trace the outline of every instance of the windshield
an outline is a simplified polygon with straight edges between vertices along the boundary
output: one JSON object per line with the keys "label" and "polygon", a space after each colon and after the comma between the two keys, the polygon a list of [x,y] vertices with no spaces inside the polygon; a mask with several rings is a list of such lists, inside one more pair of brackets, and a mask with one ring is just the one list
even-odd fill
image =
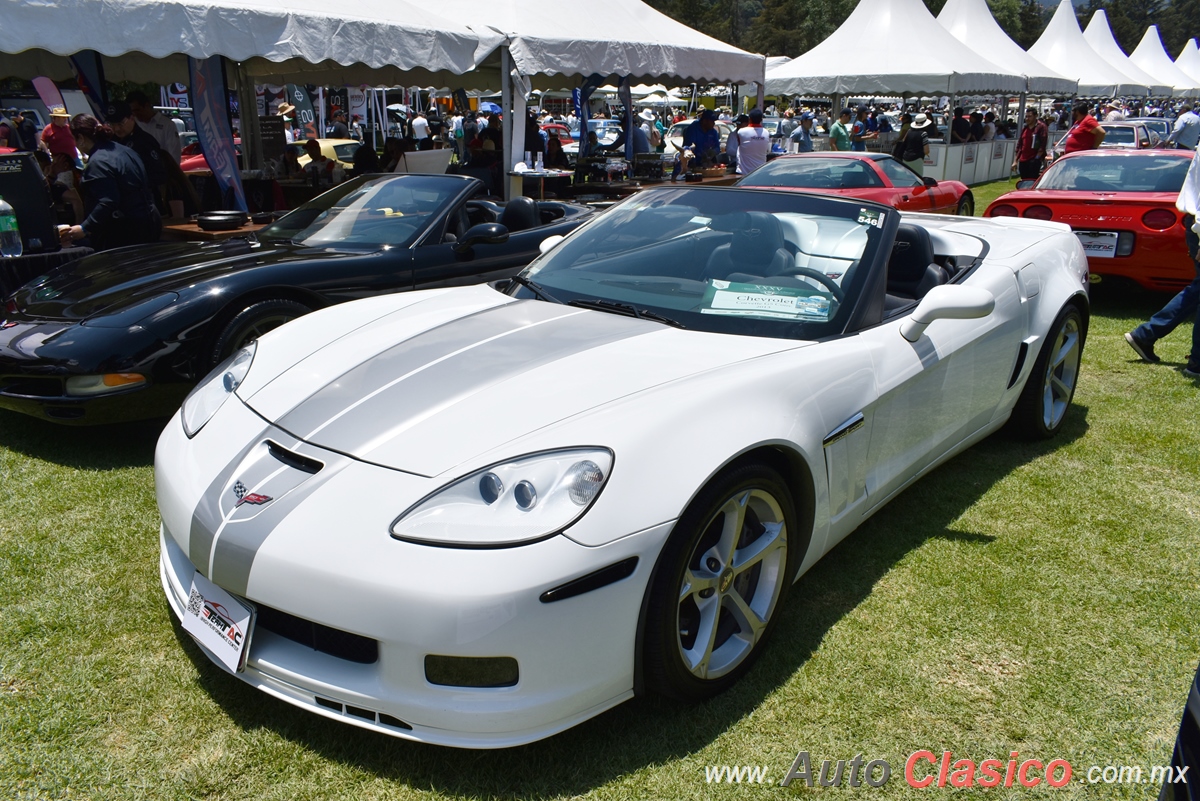
{"label": "windshield", "polygon": [[[643,191],[606,212],[529,266],[523,274],[553,299],[565,302],[610,301],[670,318],[691,330],[807,340],[840,332],[846,324],[878,248],[886,217],[894,211],[835,198],[773,192],[712,188],[662,188]],[[512,293],[526,298],[534,294],[528,287],[514,286]]]}
{"label": "windshield", "polygon": [[1115,144],[1130,145],[1136,144],[1136,129],[1129,126],[1103,126],[1106,133],[1103,145],[1111,145]]}
{"label": "windshield", "polygon": [[769,162],[737,182],[737,186],[780,187],[831,189],[882,187],[883,182],[869,164],[857,159],[834,157],[812,157],[804,156],[796,158],[780,158]]}
{"label": "windshield", "polygon": [[353,248],[377,248],[383,246],[406,246],[412,243],[429,221],[460,193],[462,186],[458,181],[431,175],[403,175],[399,176],[365,176],[346,182],[306,203],[258,233],[260,241],[287,241],[310,246],[333,246]]}
{"label": "windshield", "polygon": [[1037,183],[1036,189],[1116,192],[1164,192],[1179,193],[1191,159],[1148,153],[1130,153],[1125,155],[1082,155],[1060,160],[1052,165]]}
{"label": "windshield", "polygon": [[352,162],[355,153],[362,144],[356,142],[343,144],[335,145],[334,150],[337,160],[345,162]]}

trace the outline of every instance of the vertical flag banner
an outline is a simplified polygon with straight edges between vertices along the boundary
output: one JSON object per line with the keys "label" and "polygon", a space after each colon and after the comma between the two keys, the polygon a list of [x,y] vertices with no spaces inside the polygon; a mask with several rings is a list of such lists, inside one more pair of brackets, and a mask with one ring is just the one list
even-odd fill
{"label": "vertical flag banner", "polygon": [[190,78],[198,140],[227,206],[231,204],[243,211],[248,210],[233,142],[228,105],[228,95],[222,56],[201,59],[188,58]]}
{"label": "vertical flag banner", "polygon": [[305,139],[322,138],[318,132],[317,121],[310,96],[304,86],[293,84],[286,84],[286,99],[288,103],[296,107],[296,120],[300,125]]}
{"label": "vertical flag banner", "polygon": [[93,110],[93,114],[103,120],[103,111],[107,106],[108,100],[102,63],[100,54],[93,50],[85,50],[70,56],[69,60],[75,73],[80,90],[84,92]]}

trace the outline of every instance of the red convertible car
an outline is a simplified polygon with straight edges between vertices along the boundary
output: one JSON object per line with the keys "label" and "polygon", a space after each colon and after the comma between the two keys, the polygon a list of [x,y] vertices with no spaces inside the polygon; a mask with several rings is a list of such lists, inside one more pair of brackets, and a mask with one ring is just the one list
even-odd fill
{"label": "red convertible car", "polygon": [[1070,224],[1085,247],[1094,281],[1110,275],[1128,278],[1149,289],[1175,292],[1192,282],[1195,276],[1194,265],[1187,253],[1181,213],[1174,206],[1193,154],[1186,150],[1113,150],[1078,151],[1060,158],[1036,181],[1019,181],[1017,191],[1005,194],[988,206],[984,217],[1018,216]]}
{"label": "red convertible car", "polygon": [[902,211],[944,213],[971,216],[975,213],[973,195],[965,184],[957,181],[922,178],[890,155],[870,152],[822,152],[789,155],[776,158],[738,181],[735,185],[816,191],[864,199],[890,205]]}

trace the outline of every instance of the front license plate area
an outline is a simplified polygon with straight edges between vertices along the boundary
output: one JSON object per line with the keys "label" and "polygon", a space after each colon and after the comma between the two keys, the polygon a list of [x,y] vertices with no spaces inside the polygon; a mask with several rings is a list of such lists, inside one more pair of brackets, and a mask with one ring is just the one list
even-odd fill
{"label": "front license plate area", "polygon": [[1117,250],[1118,232],[1080,231],[1075,234],[1083,245],[1086,255],[1090,257],[1109,258],[1114,258]]}
{"label": "front license plate area", "polygon": [[184,628],[222,662],[231,672],[243,672],[254,623],[256,611],[252,605],[233,596],[196,572],[193,577],[182,623]]}

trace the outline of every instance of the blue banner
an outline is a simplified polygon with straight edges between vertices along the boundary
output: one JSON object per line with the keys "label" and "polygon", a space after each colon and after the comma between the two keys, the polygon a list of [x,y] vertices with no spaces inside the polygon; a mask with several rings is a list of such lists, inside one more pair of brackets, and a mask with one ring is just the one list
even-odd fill
{"label": "blue banner", "polygon": [[93,115],[103,121],[103,110],[107,108],[108,100],[101,56],[96,50],[84,50],[69,57],[70,63],[76,75],[78,86],[83,91],[93,110]]}
{"label": "blue banner", "polygon": [[204,59],[188,58],[195,120],[199,143],[220,190],[226,207],[232,206],[242,211],[248,211],[233,141],[228,105],[228,97],[222,56],[215,56]]}

